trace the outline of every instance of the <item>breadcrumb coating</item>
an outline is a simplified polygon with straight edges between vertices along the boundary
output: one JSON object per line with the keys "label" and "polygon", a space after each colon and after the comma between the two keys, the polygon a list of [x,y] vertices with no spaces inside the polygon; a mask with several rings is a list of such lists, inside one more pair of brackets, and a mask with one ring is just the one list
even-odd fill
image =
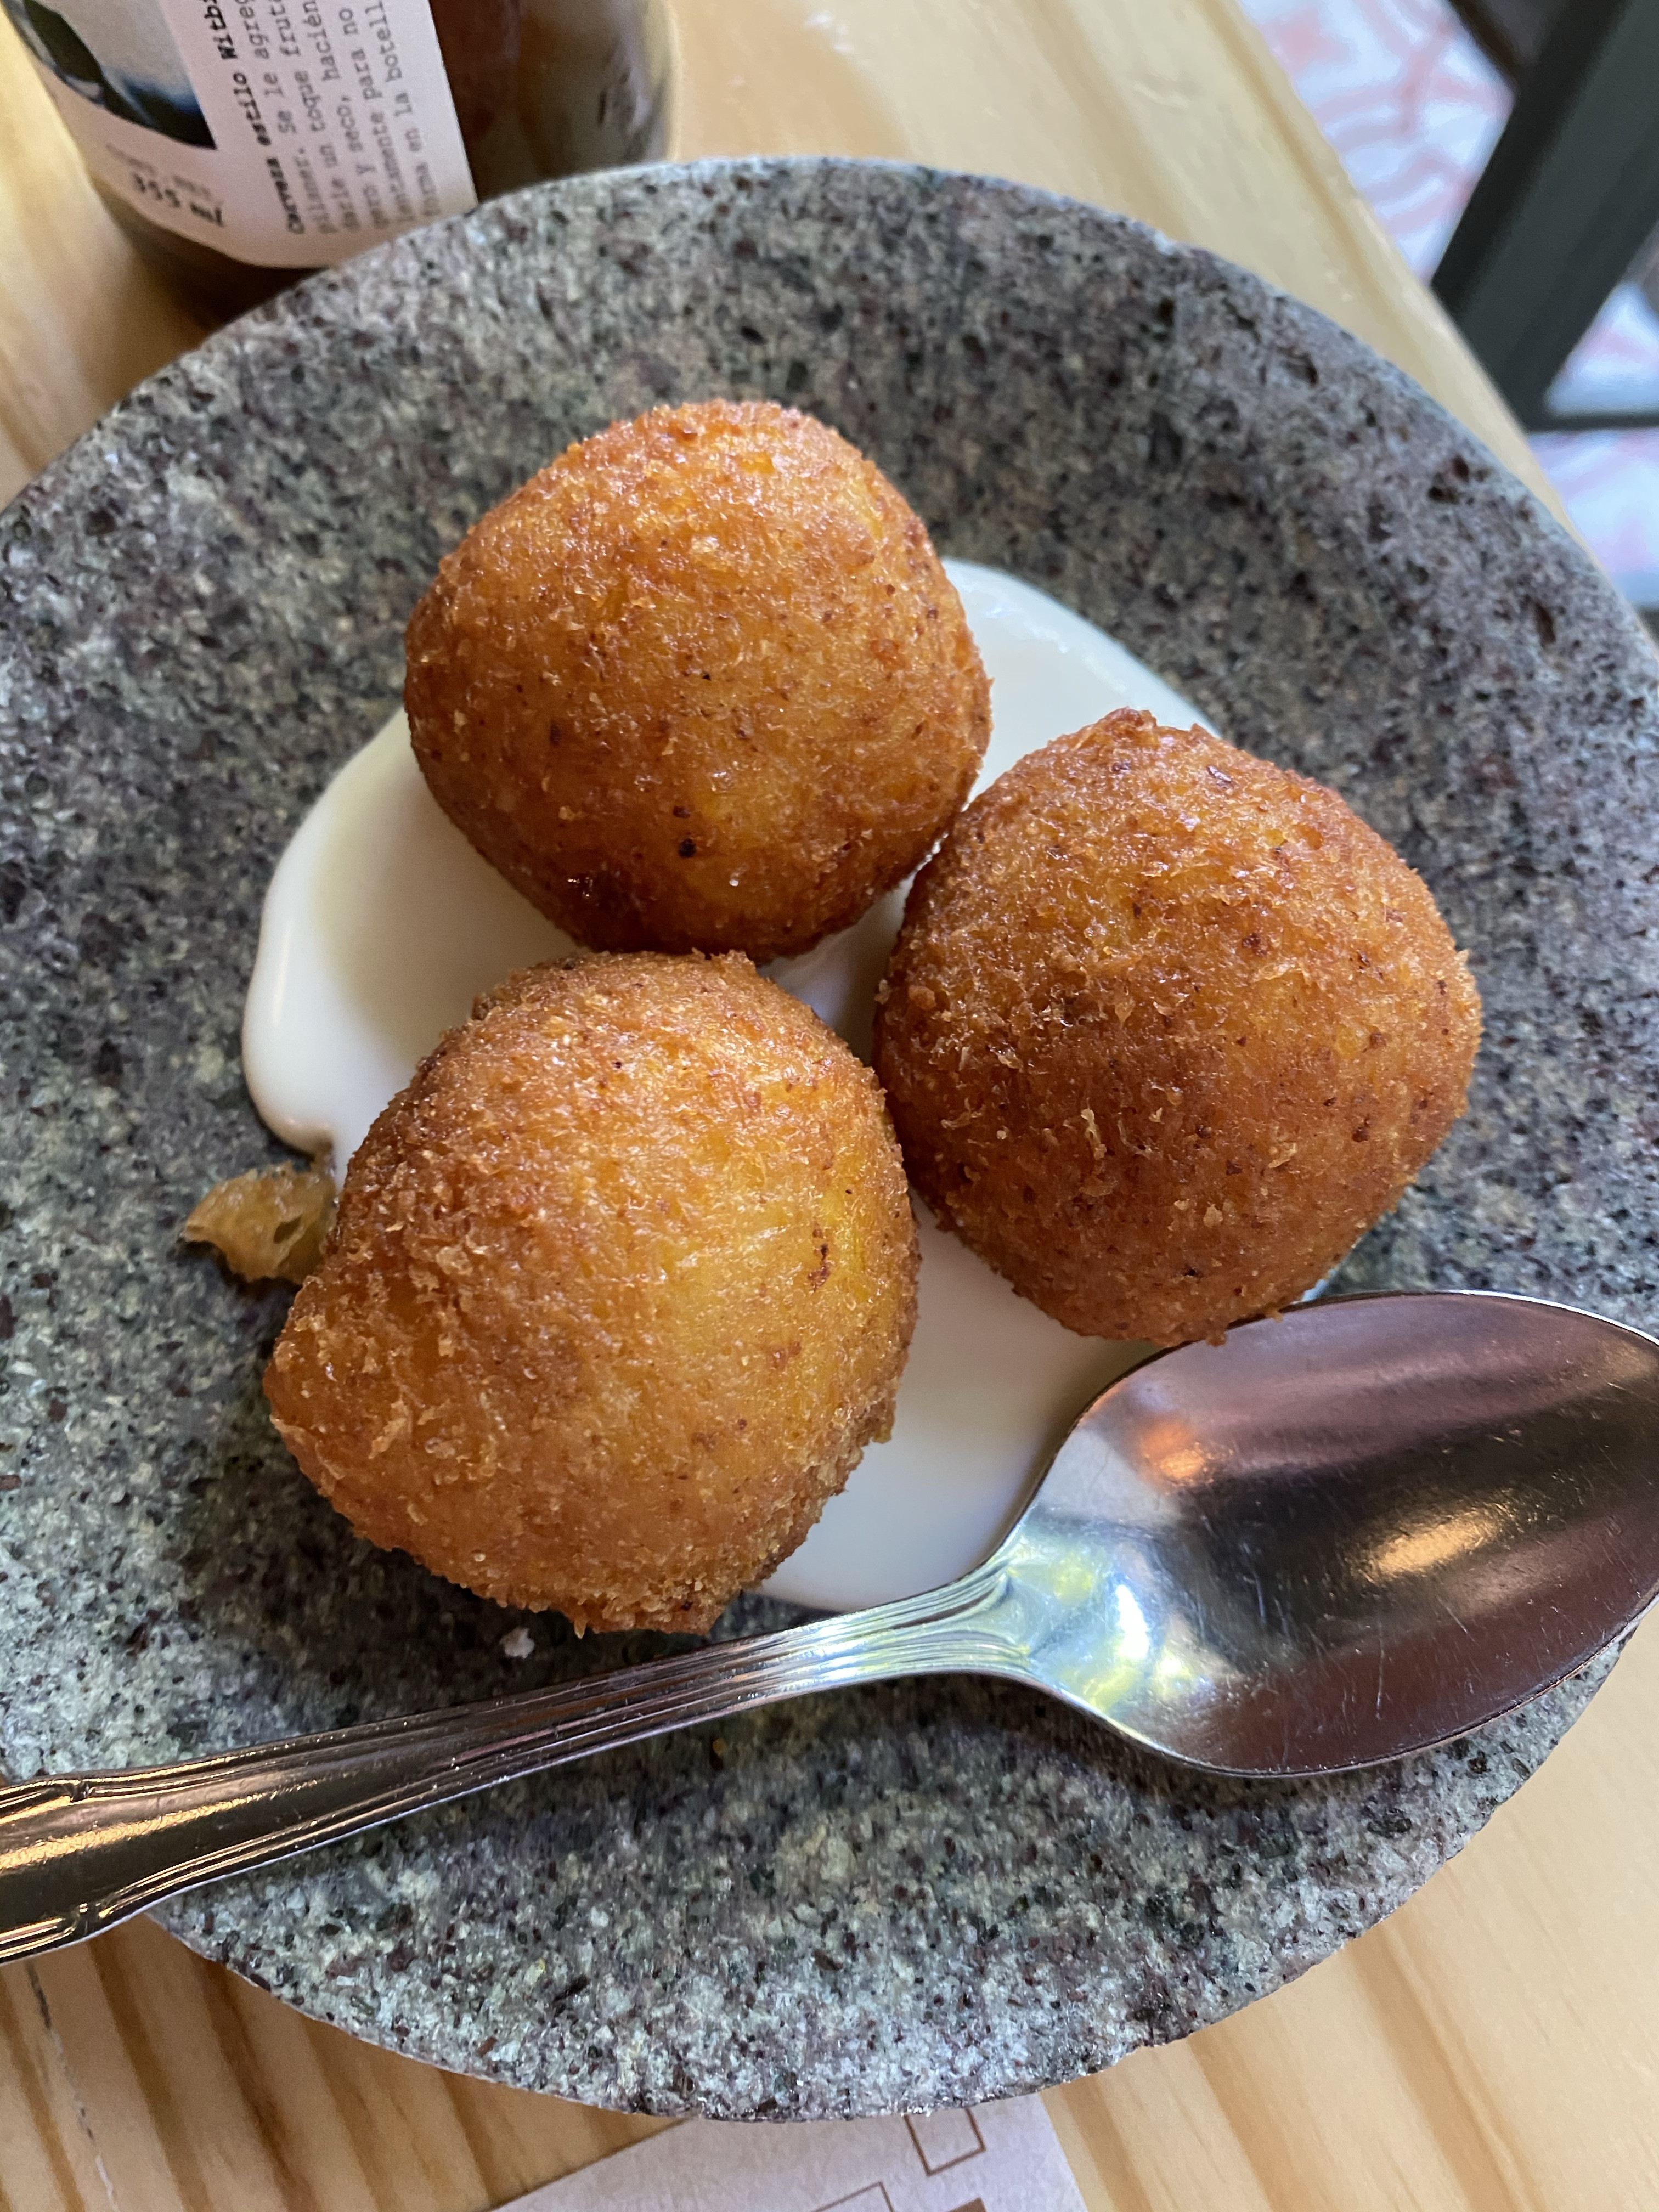
{"label": "breadcrumb coating", "polygon": [[578,1627],[705,1630],[728,1601],[795,1548],[871,1440],[886,1437],[914,1322],[917,1250],[902,1165],[872,1076],[816,1016],[734,956],[714,959],[598,956],[522,972],[490,995],[430,1055],[352,1158],[329,1251],[299,1292],[265,1377],[276,1424],[307,1474],[361,1533],[501,1603],[563,1611]]}
{"label": "breadcrumb coating", "polygon": [[1403,1193],[1462,1111],[1480,1030],[1475,985],[1422,879],[1334,793],[1194,729],[1163,728],[1151,714],[1123,709],[1024,758],[969,806],[913,889],[878,1009],[876,1061],[915,1184],[941,1218],[1040,1308],[1080,1334],[1168,1345],[1221,1335],[1231,1323],[1281,1309],[1307,1291]]}
{"label": "breadcrumb coating", "polygon": [[409,624],[405,698],[415,752],[436,799],[483,855],[536,906],[584,944],[609,950],[742,950],[759,963],[800,951],[849,924],[924,859],[967,796],[989,734],[988,686],[960,603],[919,519],[882,472],[826,425],[769,403],[717,400],[654,410],[574,446],[484,517],[446,560]]}

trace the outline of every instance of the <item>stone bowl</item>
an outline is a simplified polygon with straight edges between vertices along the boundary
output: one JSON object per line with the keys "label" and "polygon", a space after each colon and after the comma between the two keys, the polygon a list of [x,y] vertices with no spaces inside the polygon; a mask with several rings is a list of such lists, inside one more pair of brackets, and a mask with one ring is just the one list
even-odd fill
{"label": "stone bowl", "polygon": [[[156,1760],[548,1681],[643,1656],[650,1638],[575,1640],[543,1615],[526,1662],[500,1649],[518,1620],[360,1542],[301,1478],[270,1429],[258,1383],[284,1297],[238,1288],[177,1232],[213,1180],[276,1156],[240,1080],[237,1028],[268,875],[303,811],[398,698],[403,623],[441,555],[481,512],[568,441],[660,399],[767,394],[819,412],[871,452],[923,512],[943,550],[1018,570],[1117,635],[1243,744],[1332,783],[1427,877],[1480,978],[1488,1026],[1470,1111],[1412,1194],[1346,1263],[1343,1285],[1495,1285],[1652,1325],[1659,1206],[1659,830],[1655,659],[1633,617],[1540,504],[1416,386],[1329,321],[1230,264],[1100,210],[975,177],[816,159],[706,164],[587,177],[493,204],[305,283],[149,380],[0,517],[0,978],[5,1079],[0,1102],[0,1760],[9,1773]],[[1511,1718],[1391,1768],[1290,1786],[1218,1784],[1158,1764],[1035,1695],[963,1679],[862,1689],[693,1732],[488,1796],[168,1905],[165,1927],[311,2014],[445,2066],[610,2106],[735,2118],[859,2115],[986,2099],[1063,2081],[1218,2019],[1297,1975],[1397,1905],[1483,1825],[1583,1710],[1607,1660]],[[786,1617],[745,1600],[720,1633]]]}

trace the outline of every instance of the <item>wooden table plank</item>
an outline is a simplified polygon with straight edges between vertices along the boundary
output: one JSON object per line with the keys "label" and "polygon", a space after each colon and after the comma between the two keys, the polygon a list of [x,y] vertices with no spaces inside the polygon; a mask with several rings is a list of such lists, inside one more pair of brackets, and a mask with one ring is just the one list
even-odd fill
{"label": "wooden table plank", "polygon": [[1262,2204],[1289,2212],[1637,2212],[1659,2204],[1659,1990],[1651,1964],[1659,1936],[1659,1619],[1645,1623],[1595,1703],[1535,1778],[1448,1867],[1391,1919],[1278,1996],[1170,2050],[1139,2055],[1109,2074],[1050,2094],[1049,2105],[1097,2207],[1137,2212],[1200,2212]]}
{"label": "wooden table plank", "polygon": [[153,281],[94,193],[71,141],[9,23],[0,15],[0,505],[143,378],[198,341],[202,328]]}
{"label": "wooden table plank", "polygon": [[663,2124],[461,2078],[362,2043],[303,2017],[229,1972],[202,1961],[149,1923],[139,1922],[93,1943],[0,1972],[0,2205],[27,2212],[480,2212],[646,2136]]}
{"label": "wooden table plank", "polygon": [[[1659,2204],[1659,1988],[1648,1964],[1659,1942],[1659,1624],[1650,1625],[1562,1750],[1463,1855],[1391,1921],[1280,1995],[1200,2036],[1048,2096],[1091,2212],[1601,2212]],[[684,70],[679,151],[843,151],[987,169],[1116,206],[1224,252],[1337,316],[1413,374],[1537,487],[1532,456],[1433,301],[1410,276],[1231,0],[679,0]],[[648,2132],[653,2124],[445,2075],[309,2022],[142,1923],[76,1951],[0,1972],[0,2212],[479,2212]],[[9,28],[0,35],[0,495],[6,495],[147,371],[191,341],[195,327],[150,280],[93,193]]]}
{"label": "wooden table plank", "polygon": [[684,95],[680,142],[684,152],[842,151],[990,171],[1123,210],[1179,239],[1203,243],[1331,313],[1418,379],[1560,511],[1520,431],[1431,295],[1414,279],[1236,0],[843,0],[832,10],[787,0],[681,0]]}

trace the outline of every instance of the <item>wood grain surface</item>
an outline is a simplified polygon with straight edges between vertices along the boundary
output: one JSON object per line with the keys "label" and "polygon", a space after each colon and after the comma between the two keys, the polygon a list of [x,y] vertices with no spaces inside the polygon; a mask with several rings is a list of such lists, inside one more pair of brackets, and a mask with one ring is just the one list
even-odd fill
{"label": "wood grain surface", "polygon": [[[1393,1919],[1277,1996],[1190,2040],[1048,2095],[1090,2212],[1650,2212],[1659,2203],[1659,1625],[1649,1624],[1562,1749],[1463,1854]],[[1416,376],[1531,483],[1547,490],[1522,440],[1433,302],[1409,275],[1232,0],[678,0],[683,76],[677,137],[682,153],[815,150],[902,156],[1004,173],[1116,206],[1230,255],[1340,318]],[[310,2023],[142,1923],[74,1951],[0,1972],[0,2212],[481,2212],[648,2133],[653,2124],[449,2076]],[[194,341],[197,329],[145,275],[95,198],[9,28],[0,26],[0,491],[12,491],[143,374]]]}

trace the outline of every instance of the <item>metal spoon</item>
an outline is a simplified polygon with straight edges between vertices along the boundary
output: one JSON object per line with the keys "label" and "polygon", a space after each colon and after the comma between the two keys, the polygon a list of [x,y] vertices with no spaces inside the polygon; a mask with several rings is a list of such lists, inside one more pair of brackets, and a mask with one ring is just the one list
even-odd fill
{"label": "metal spoon", "polygon": [[1411,1293],[1325,1301],[1152,1359],[1111,1385],[1071,1430],[1022,1516],[989,1559],[957,1583],[918,1597],[539,1692],[150,1769],[46,1778],[0,1791],[0,1960],[92,1936],[173,1893],[601,1750],[838,1685],[949,1670],[997,1676],[1041,1687],[1172,1760],[1234,1776],[1308,1776],[1392,1759],[1480,1726],[1563,1678],[1629,1628],[1659,1587],[1659,1341],[1620,1325],[1540,1301],[1481,1293]]}

